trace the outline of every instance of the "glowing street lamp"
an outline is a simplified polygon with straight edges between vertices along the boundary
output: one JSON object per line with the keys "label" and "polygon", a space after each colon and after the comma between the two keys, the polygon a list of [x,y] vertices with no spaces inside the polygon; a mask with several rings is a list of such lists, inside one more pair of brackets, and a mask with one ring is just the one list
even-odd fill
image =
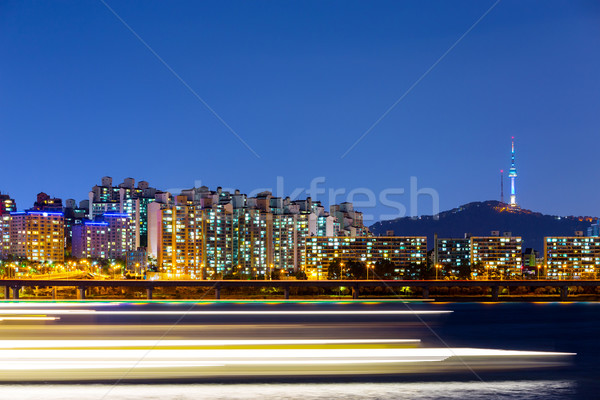
{"label": "glowing street lamp", "polygon": [[436,264],[435,266],[436,274],[435,279],[438,280],[438,272],[441,268],[442,266],[440,264]]}
{"label": "glowing street lamp", "polygon": [[[372,263],[367,263],[366,267],[367,271],[366,270],[367,274],[367,280],[369,280],[369,269],[374,269],[374,265],[370,264]],[[374,277],[374,273],[372,273],[373,278]]]}

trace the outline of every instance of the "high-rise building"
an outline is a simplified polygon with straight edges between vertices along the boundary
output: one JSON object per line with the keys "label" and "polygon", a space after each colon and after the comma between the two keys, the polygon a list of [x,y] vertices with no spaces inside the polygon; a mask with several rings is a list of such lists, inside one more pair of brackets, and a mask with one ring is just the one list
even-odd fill
{"label": "high-rise building", "polygon": [[[238,191],[231,193],[218,188],[213,192],[206,187],[183,190],[180,196],[157,195],[157,201],[148,205],[148,254],[156,259],[163,272],[194,278],[212,278],[241,273],[246,276],[268,277],[272,271],[281,270],[291,273],[303,268],[306,262],[305,244],[308,237],[319,235],[334,235],[341,231],[334,217],[325,212],[321,204],[310,199],[292,201],[288,198],[275,197],[269,192],[263,192],[254,197],[249,198]],[[368,232],[361,224],[361,214],[353,211],[351,204],[346,203],[340,213],[350,213],[355,219],[347,224],[361,234]]]}
{"label": "high-rise building", "polygon": [[10,214],[10,254],[19,257],[24,257],[31,261],[52,262],[64,262],[64,216],[62,212],[28,211],[24,212],[14,212]]}
{"label": "high-rise building", "polygon": [[[272,256],[273,252],[273,214],[254,208],[241,208],[235,209],[231,208],[231,223],[228,217],[228,208],[219,213],[225,216],[226,224],[231,224],[231,228],[222,229],[221,234],[217,233],[218,226],[212,221],[218,221],[218,216],[212,214],[216,211],[219,215],[218,210],[204,210],[203,229],[205,236],[205,242],[203,250],[206,264],[209,269],[213,268],[216,274],[222,274],[226,272],[233,273],[237,272],[247,276],[266,276],[268,269],[272,268],[273,262]],[[219,254],[219,248],[228,250],[224,253]]]}
{"label": "high-rise building", "polygon": [[0,194],[0,259],[7,257],[10,253],[10,242],[11,244],[10,235],[10,213],[16,211],[16,204],[14,200],[9,196],[5,194]]}
{"label": "high-rise building", "polygon": [[134,178],[126,178],[122,183],[117,186],[113,186],[111,177],[106,176],[102,178],[101,185],[97,185],[93,187],[89,194],[89,218],[93,219],[108,212],[127,213],[135,223],[136,227],[136,247],[145,247],[149,244],[147,242],[148,212],[148,204],[155,201],[155,197],[158,192],[156,188],[150,187],[147,181],[140,181],[136,187]]}
{"label": "high-rise building", "polygon": [[146,270],[148,265],[148,261],[146,249],[140,248],[136,250],[131,250],[127,252],[126,261],[126,270],[135,274],[141,274]]}
{"label": "high-rise building", "polygon": [[587,236],[590,237],[596,237],[600,236],[600,219],[597,219],[587,230]]}
{"label": "high-rise building", "polygon": [[517,276],[521,274],[522,262],[522,238],[513,236],[508,232],[503,236],[471,237],[471,265],[476,269],[481,269],[474,272],[477,274],[485,274],[486,277],[497,275],[502,278],[509,279]]}
{"label": "high-rise building", "polygon": [[363,213],[354,210],[352,203],[346,202],[337,205],[330,205],[330,213],[340,224],[340,228],[339,236],[368,236],[369,234],[368,228],[365,227],[363,223]]}
{"label": "high-rise building", "polygon": [[125,260],[128,252],[135,249],[135,226],[128,214],[114,213],[105,213],[103,217],[93,221],[88,220],[73,227],[73,241],[72,248],[73,256],[79,258],[99,258],[97,259]]}
{"label": "high-rise building", "polygon": [[85,258],[108,259],[108,223],[103,221],[85,221],[82,223],[72,227],[72,256],[78,258]]}
{"label": "high-rise building", "polygon": [[83,223],[87,216],[87,211],[88,207],[82,207],[81,204],[78,207],[74,199],[67,199],[65,203],[64,212],[65,241],[67,254],[72,254],[72,234],[73,226],[78,225]]}
{"label": "high-rise building", "polygon": [[327,279],[329,266],[338,259],[341,263],[360,262],[371,264],[386,260],[394,264],[400,271],[413,265],[421,265],[426,263],[427,251],[427,237],[402,237],[398,236],[388,237],[364,237],[309,237],[306,242],[306,257],[305,272],[309,279]]}
{"label": "high-rise building", "polygon": [[10,229],[10,224],[11,218],[10,214],[0,214],[0,259],[6,258],[10,253],[11,242]]}
{"label": "high-rise building", "polygon": [[600,271],[600,237],[589,237],[573,236],[571,237],[546,237],[544,241],[544,253],[546,270],[544,275],[549,279],[596,279]]}
{"label": "high-rise building", "polygon": [[135,221],[126,213],[105,213],[103,217],[108,224],[108,237],[109,249],[108,258],[124,260],[126,259],[127,252],[136,248],[135,243],[135,238],[136,230]]}
{"label": "high-rise building", "polygon": [[32,210],[37,211],[59,212],[63,211],[62,199],[58,198],[52,198],[47,194],[43,192],[39,192],[37,196],[36,202],[35,202]]}
{"label": "high-rise building", "polygon": [[9,195],[0,193],[0,215],[5,214],[9,214],[9,213],[17,211],[16,204],[15,200],[10,197]]}
{"label": "high-rise building", "polygon": [[437,238],[435,245],[435,252],[436,258],[435,263],[442,266],[444,270],[453,275],[457,276],[463,267],[471,265],[471,240],[468,236],[464,238]]}
{"label": "high-rise building", "polygon": [[178,277],[186,276],[195,279],[201,279],[203,275],[201,225],[201,214],[196,206],[189,204],[186,196],[176,196],[173,203],[151,203],[148,208],[148,224],[150,231],[148,252],[155,257],[162,272]]}

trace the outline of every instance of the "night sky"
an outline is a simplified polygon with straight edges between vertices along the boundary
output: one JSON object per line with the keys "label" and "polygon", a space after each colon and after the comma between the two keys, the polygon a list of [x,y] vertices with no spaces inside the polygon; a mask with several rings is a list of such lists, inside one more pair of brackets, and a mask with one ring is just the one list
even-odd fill
{"label": "night sky", "polygon": [[[15,197],[20,209],[31,207],[39,190],[61,198],[85,199],[90,188],[108,174],[119,184],[128,175],[162,189],[187,188],[199,184],[239,189],[246,193],[259,188],[275,188],[278,176],[283,176],[286,196],[296,188],[308,188],[313,178],[325,176],[325,190],[367,188],[377,195],[386,188],[409,188],[410,176],[417,176],[419,187],[433,187],[439,194],[442,211],[472,201],[499,199],[499,170],[510,168],[510,139],[516,136],[518,202],[525,208],[558,215],[600,215],[598,155],[600,140],[600,1],[500,1],[345,157],[341,156],[496,2],[492,1],[438,1],[170,2],[158,1],[106,2],[137,34],[139,39],[100,1],[0,1],[0,116],[1,150],[0,190]],[[418,213],[431,214],[431,201],[420,201]],[[370,212],[375,218],[393,211],[380,205]],[[394,198],[409,208],[408,194]],[[220,121],[192,91],[219,115]],[[247,143],[247,148],[224,124]]]}

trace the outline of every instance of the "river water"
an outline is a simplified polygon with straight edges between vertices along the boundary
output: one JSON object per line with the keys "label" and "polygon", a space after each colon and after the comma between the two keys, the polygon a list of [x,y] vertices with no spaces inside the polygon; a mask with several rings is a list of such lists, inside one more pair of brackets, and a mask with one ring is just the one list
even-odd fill
{"label": "river water", "polygon": [[[46,381],[43,374],[36,378],[37,371],[18,371],[17,377],[0,386],[0,399],[303,399],[553,399],[600,399],[600,371],[597,360],[600,353],[600,303],[438,303],[369,301],[309,302],[225,302],[106,303],[55,303],[51,309],[45,303],[4,303],[0,313],[16,309],[38,310],[38,315],[54,315],[51,310],[89,310],[90,313],[60,314],[60,320],[42,323],[1,321],[0,339],[6,343],[17,340],[151,340],[157,344],[171,340],[218,340],[395,339],[420,339],[419,348],[468,348],[575,353],[557,363],[540,362],[505,364],[492,358],[473,363],[469,361],[411,374],[410,368],[381,370],[363,374],[358,367],[350,374],[318,374],[252,376],[161,378],[160,373],[151,378],[130,380],[134,375],[123,374],[120,378],[96,375],[79,384],[77,375],[64,376],[61,383]],[[430,314],[395,314],[388,311],[435,312]]]}

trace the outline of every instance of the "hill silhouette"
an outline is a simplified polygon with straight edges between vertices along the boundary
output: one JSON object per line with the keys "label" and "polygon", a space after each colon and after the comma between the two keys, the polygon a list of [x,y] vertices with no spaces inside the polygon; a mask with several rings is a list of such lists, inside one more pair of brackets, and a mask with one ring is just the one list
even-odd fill
{"label": "hill silhouette", "polygon": [[512,208],[507,204],[497,201],[486,201],[469,203],[447,211],[441,212],[438,219],[432,216],[410,217],[404,217],[391,220],[377,222],[370,227],[371,232],[376,235],[385,235],[387,230],[393,230],[396,236],[427,236],[429,249],[433,248],[434,233],[437,233],[439,238],[458,237],[464,237],[465,232],[476,236],[489,236],[491,231],[512,232],[512,236],[521,236],[524,242],[522,248],[531,247],[543,253],[543,241],[545,236],[573,236],[577,230],[585,233],[596,217],[556,216],[543,214],[520,208]]}

